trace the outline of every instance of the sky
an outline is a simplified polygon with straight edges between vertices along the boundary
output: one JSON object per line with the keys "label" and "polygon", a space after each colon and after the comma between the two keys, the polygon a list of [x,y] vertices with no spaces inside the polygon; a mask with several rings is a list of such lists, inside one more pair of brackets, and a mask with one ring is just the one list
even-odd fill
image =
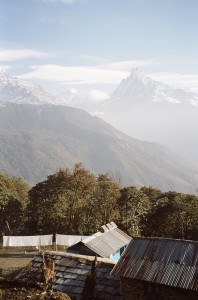
{"label": "sky", "polygon": [[40,84],[52,93],[58,93],[70,87],[82,90],[94,90],[99,92],[110,93],[117,87],[121,80],[129,75],[132,68],[138,68],[153,78],[177,87],[184,87],[192,89],[198,92],[198,0],[192,0],[0,0],[0,65],[8,71],[12,76],[16,76],[25,80]]}

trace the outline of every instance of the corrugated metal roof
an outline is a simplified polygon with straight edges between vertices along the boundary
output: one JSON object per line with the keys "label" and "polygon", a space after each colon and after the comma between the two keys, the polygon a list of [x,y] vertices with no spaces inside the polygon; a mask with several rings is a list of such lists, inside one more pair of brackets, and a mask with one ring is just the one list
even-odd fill
{"label": "corrugated metal roof", "polygon": [[107,224],[105,229],[104,226],[106,225],[103,226],[104,232],[102,233],[97,233],[86,239],[82,241],[87,247],[102,257],[110,257],[110,255],[115,253],[120,249],[125,246],[129,244],[131,237],[129,236],[119,229],[117,227],[112,221],[111,223]]}
{"label": "corrugated metal roof", "polygon": [[121,258],[111,272],[114,275],[118,275],[122,277],[146,281],[156,283],[192,290],[198,291],[198,242],[196,241],[179,240],[158,238],[133,238]]}

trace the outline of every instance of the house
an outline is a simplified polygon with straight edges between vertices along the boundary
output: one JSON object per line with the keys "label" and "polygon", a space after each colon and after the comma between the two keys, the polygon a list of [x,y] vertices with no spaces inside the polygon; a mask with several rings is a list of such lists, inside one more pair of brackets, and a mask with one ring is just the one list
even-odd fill
{"label": "house", "polygon": [[111,275],[120,276],[121,286],[121,300],[167,300],[171,299],[178,300],[193,300],[198,299],[198,241],[193,241],[159,238],[141,238],[135,237],[130,243],[122,256],[111,272]]}
{"label": "house", "polygon": [[[94,256],[87,256],[54,251],[48,251],[44,253],[54,264],[54,275],[52,281],[52,289],[55,291],[59,291],[69,295],[73,298],[86,300],[90,299],[103,300],[121,300],[120,289],[120,282],[119,277],[110,274],[116,262],[112,260],[103,258],[97,258],[97,262]],[[16,281],[21,284],[29,284],[29,285],[40,282],[42,277],[43,255],[39,252],[27,267],[21,270],[15,278]],[[89,280],[93,275],[95,280],[91,282],[91,289]]]}
{"label": "house", "polygon": [[126,234],[118,228],[117,229],[117,225],[113,222],[107,224],[102,226],[103,232],[98,232],[89,237],[88,237],[84,239],[80,242],[72,246],[67,249],[67,252],[72,253],[76,253],[84,255],[94,256],[96,255],[100,257],[107,258],[116,259],[117,261],[120,257],[120,256],[127,246],[131,240],[131,237]]}

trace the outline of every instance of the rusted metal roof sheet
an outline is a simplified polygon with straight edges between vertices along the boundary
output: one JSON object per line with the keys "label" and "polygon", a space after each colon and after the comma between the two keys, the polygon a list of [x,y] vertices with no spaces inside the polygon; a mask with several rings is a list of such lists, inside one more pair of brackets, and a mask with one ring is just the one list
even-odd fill
{"label": "rusted metal roof sheet", "polygon": [[[125,246],[128,245],[132,238],[116,227],[115,223],[112,222],[110,223],[103,226],[104,232],[102,234],[100,231],[84,240],[83,241],[84,244],[90,249],[102,257],[106,258],[115,253],[120,249]],[[104,228],[104,226],[106,226],[106,228]]]}
{"label": "rusted metal roof sheet", "polygon": [[156,283],[176,287],[198,291],[198,242],[196,241],[179,240],[158,238],[133,238],[122,256],[112,271],[111,274],[123,277]]}

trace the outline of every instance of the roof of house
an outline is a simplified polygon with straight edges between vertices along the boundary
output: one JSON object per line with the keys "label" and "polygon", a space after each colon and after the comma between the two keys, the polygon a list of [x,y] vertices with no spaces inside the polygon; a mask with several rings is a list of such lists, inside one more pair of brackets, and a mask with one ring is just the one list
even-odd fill
{"label": "roof of house", "polygon": [[[83,290],[87,276],[91,274],[92,265],[95,257],[79,255],[75,254],[76,255],[63,252],[47,251],[46,254],[49,254],[50,258],[54,261],[55,265],[55,274],[52,282],[52,286],[53,290],[62,292],[74,297],[81,298]],[[120,281],[118,276],[112,275],[110,273],[112,269],[115,264],[115,261],[99,257],[97,258],[96,273],[96,284],[94,290],[94,297],[97,297],[97,299],[114,300],[121,300],[120,291]],[[32,277],[37,278],[41,278],[43,258],[42,254],[37,254],[34,258],[31,263],[30,268],[26,268],[21,271],[16,277],[17,281],[28,282]]]}
{"label": "roof of house", "polygon": [[119,229],[117,228],[116,223],[112,222],[102,226],[104,232],[98,232],[87,238],[83,240],[84,245],[85,245],[94,252],[102,257],[109,257],[123,247],[127,245],[128,245],[132,238]]}
{"label": "roof of house", "polygon": [[113,269],[111,274],[127,278],[141,280],[176,287],[198,291],[198,242],[196,241],[179,240],[159,238],[133,238],[129,245],[120,259]]}

